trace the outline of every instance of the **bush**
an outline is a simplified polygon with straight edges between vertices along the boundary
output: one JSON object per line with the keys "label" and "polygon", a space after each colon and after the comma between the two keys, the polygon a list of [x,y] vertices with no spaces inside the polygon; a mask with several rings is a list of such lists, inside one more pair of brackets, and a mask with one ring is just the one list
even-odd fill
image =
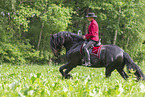
{"label": "bush", "polygon": [[33,62],[34,58],[39,57],[39,52],[34,50],[30,44],[18,43],[13,44],[11,43],[6,43],[0,42],[0,61],[3,62],[15,64],[23,64]]}

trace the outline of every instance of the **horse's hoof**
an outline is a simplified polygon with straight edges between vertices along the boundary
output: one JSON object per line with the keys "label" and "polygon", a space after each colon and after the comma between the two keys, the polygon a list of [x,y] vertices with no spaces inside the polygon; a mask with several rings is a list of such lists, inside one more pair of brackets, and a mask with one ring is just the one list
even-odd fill
{"label": "horse's hoof", "polygon": [[66,74],[65,77],[65,79],[73,79],[73,78],[70,74]]}

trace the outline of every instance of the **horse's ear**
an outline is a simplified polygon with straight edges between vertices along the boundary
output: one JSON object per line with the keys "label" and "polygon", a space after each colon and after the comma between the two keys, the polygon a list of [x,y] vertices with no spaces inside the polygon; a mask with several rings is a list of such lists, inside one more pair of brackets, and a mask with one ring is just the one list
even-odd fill
{"label": "horse's ear", "polygon": [[52,38],[53,40],[54,38],[53,34],[50,34],[50,35]]}

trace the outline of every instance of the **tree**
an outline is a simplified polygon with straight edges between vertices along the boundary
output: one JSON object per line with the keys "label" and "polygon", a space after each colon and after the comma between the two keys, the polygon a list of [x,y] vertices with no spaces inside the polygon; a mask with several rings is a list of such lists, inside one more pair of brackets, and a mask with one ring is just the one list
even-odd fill
{"label": "tree", "polygon": [[[2,61],[15,61],[13,62],[19,61],[14,59],[19,56],[23,56],[20,58],[24,60],[27,59],[25,58],[30,59],[26,54],[30,56],[31,57],[33,56],[32,60],[34,60],[34,56],[35,57],[38,57],[38,53],[36,56],[35,49],[39,52],[40,51],[39,55],[44,54],[43,57],[38,58],[40,59],[44,58],[47,54],[47,60],[49,60],[49,52],[48,54],[49,48],[49,42],[50,34],[53,33],[66,30],[67,27],[70,22],[72,10],[71,8],[66,8],[61,4],[56,5],[57,1],[45,0],[30,0],[32,1],[26,0],[11,0],[10,2],[7,0],[6,1],[2,0],[1,9],[0,10],[2,10],[1,15],[1,21],[2,25],[0,27],[0,31],[2,31],[1,36],[1,44],[0,51]],[[26,48],[31,52],[27,52],[23,49]],[[8,53],[2,54],[4,53],[2,52],[10,52]],[[15,51],[19,52],[17,54],[13,54],[17,52]],[[14,50],[14,48],[15,47],[18,49]],[[25,51],[26,53],[22,52]],[[34,46],[34,49],[32,48]],[[42,52],[44,52],[46,53],[42,53]],[[31,54],[31,55],[28,54],[32,53]],[[13,48],[11,49],[8,48]],[[7,55],[7,60],[6,58]]]}
{"label": "tree", "polygon": [[138,60],[143,60],[137,56],[143,52],[144,52],[141,47],[141,44],[144,40],[145,35],[144,34],[144,20],[145,22],[144,15],[144,6],[145,2],[142,0],[111,0],[1,0],[0,9],[1,13],[0,14],[0,56],[1,60],[5,61],[12,61],[14,62],[18,61],[22,62],[23,60],[28,61],[36,60],[40,61],[44,59],[49,60],[50,50],[49,42],[50,34],[58,33],[58,32],[67,30],[72,32],[77,33],[78,30],[82,30],[83,34],[86,34],[88,31],[88,27],[89,23],[85,17],[89,13],[87,12],[92,12],[96,13],[98,17],[96,19],[99,25],[99,29],[100,37],[102,40],[102,44],[113,44],[117,45],[121,47],[133,57]]}

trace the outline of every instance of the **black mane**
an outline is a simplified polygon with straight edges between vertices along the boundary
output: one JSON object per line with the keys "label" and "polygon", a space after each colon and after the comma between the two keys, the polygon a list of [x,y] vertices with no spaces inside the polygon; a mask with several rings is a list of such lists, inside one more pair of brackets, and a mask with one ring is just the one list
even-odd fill
{"label": "black mane", "polygon": [[62,32],[60,32],[56,34],[62,38],[63,38],[67,39],[64,41],[68,41],[73,40],[73,42],[78,42],[84,39],[80,36],[74,33],[66,31]]}
{"label": "black mane", "polygon": [[50,45],[52,50],[55,49],[56,50],[57,49],[61,49],[62,45],[67,42],[72,43],[70,44],[81,42],[79,41],[83,41],[83,37],[80,36],[74,33],[66,31],[62,32],[60,32],[53,35],[50,40]]}

